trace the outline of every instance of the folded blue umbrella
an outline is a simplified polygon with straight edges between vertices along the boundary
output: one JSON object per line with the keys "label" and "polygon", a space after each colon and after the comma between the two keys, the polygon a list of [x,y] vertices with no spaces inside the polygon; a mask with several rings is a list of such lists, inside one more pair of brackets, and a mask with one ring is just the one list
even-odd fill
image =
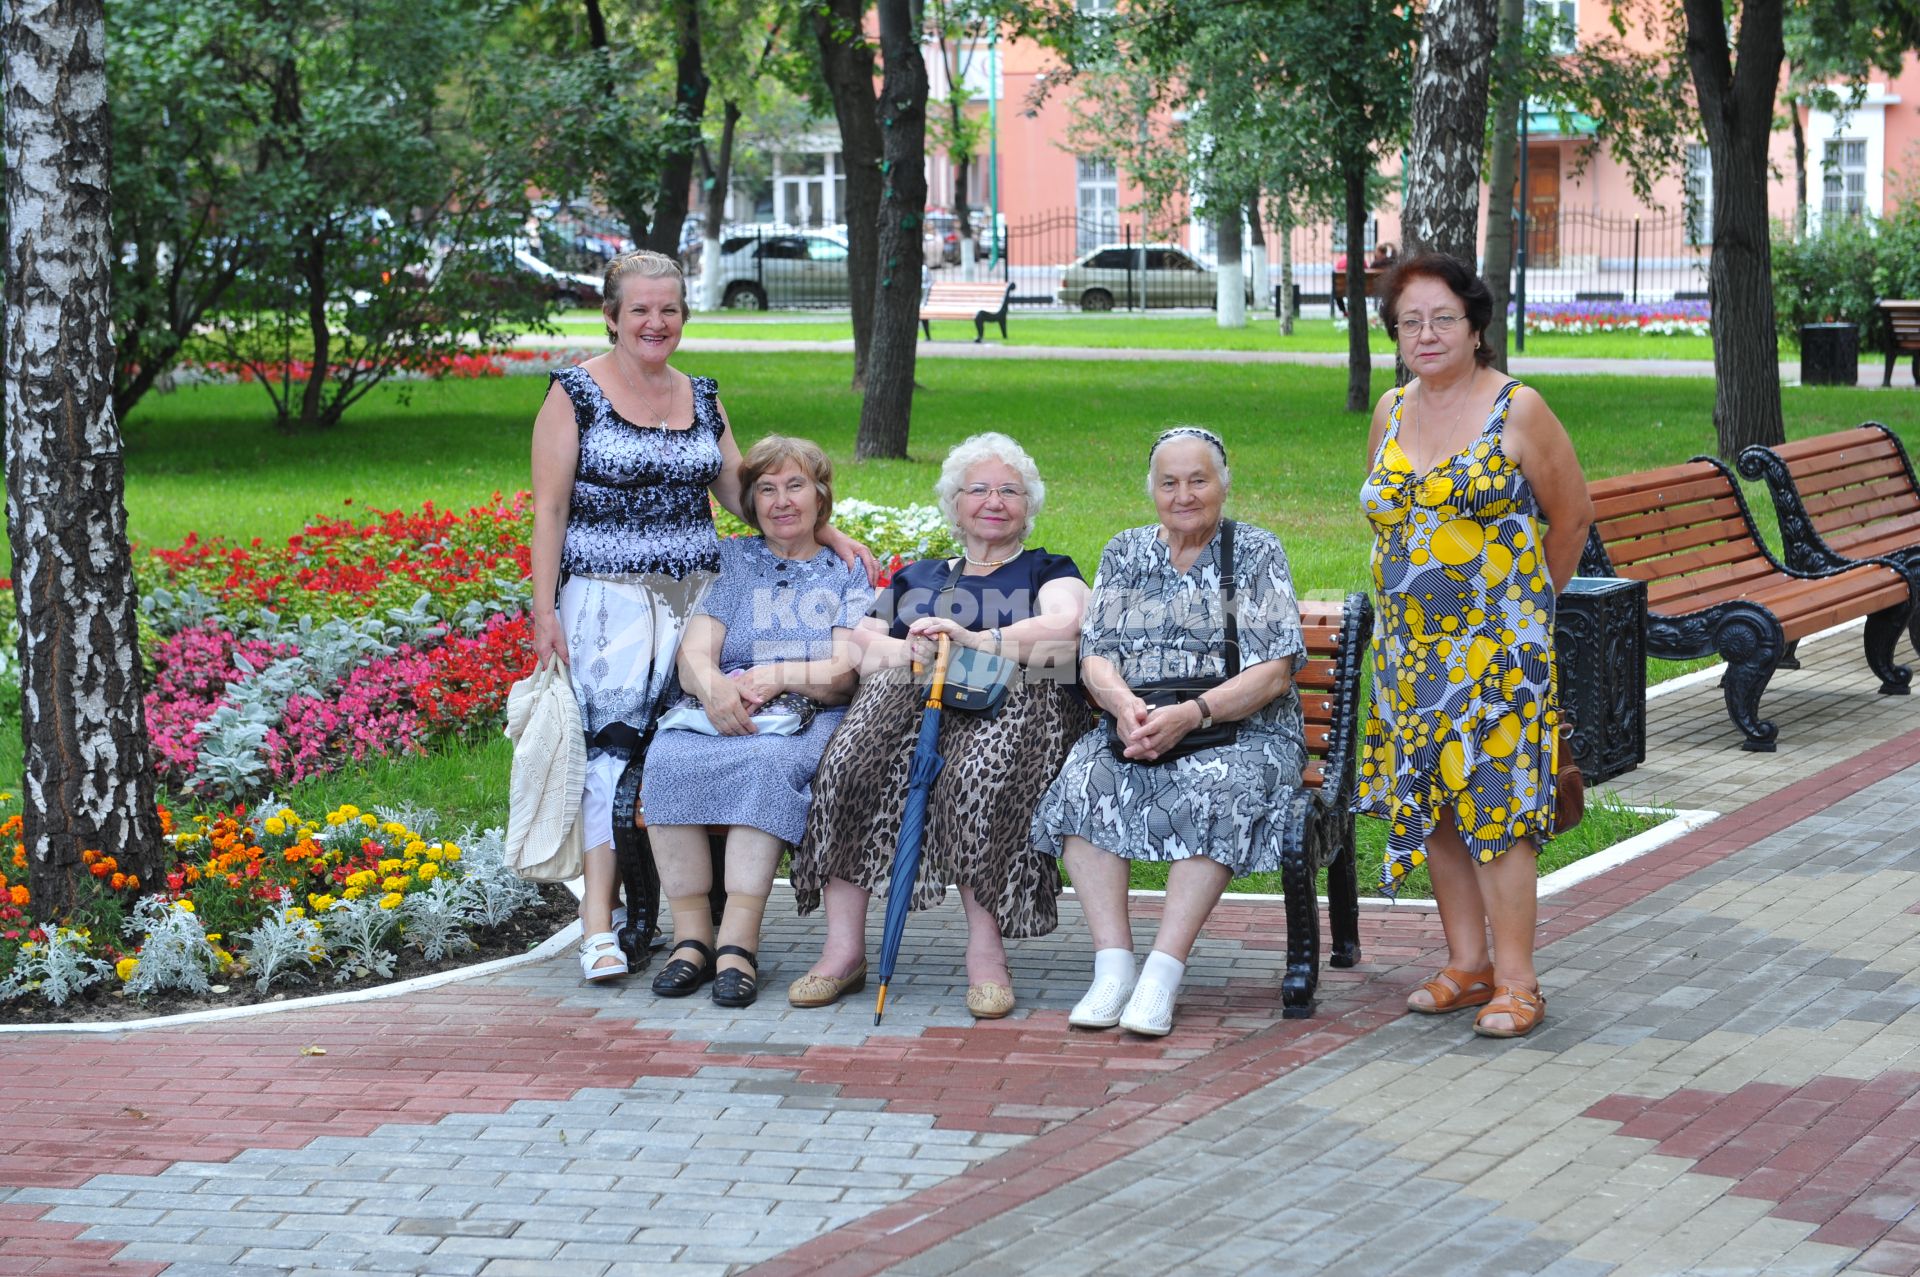
{"label": "folded blue umbrella", "polygon": [[944,767],[937,740],[950,648],[949,636],[940,635],[938,651],[928,698],[921,717],[891,875],[880,950],[875,1025],[882,1023],[888,985],[895,968],[918,873],[930,789]]}

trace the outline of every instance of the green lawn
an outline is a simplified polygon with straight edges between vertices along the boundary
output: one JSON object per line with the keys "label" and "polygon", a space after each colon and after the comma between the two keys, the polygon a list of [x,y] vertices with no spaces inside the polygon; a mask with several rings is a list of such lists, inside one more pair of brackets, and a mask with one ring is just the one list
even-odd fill
{"label": "green lawn", "polygon": [[[1348,337],[1316,308],[1296,325],[1292,336],[1282,337],[1271,311],[1252,312],[1246,329],[1221,329],[1211,316],[1118,313],[1103,315],[1056,312],[1030,312],[1014,309],[1005,340],[989,325],[988,342],[1019,346],[1346,353]],[[1577,335],[1529,335],[1525,352],[1528,356],[1649,359],[1712,359],[1711,340],[1705,337],[1648,335],[1630,332]],[[698,314],[688,323],[688,336],[748,340],[809,341],[851,340],[850,322],[844,312],[783,311],[764,315]],[[556,322],[561,332],[574,336],[601,335],[605,327],[597,311],[569,313]],[[945,340],[972,340],[972,326],[964,322],[936,323],[935,336]],[[1372,344],[1377,354],[1391,352],[1384,332],[1375,329]]]}

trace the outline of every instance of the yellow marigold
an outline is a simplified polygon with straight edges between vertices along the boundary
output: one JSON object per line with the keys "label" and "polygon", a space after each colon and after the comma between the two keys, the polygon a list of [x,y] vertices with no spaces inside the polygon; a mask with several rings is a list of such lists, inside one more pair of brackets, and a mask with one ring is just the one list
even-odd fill
{"label": "yellow marigold", "polygon": [[192,913],[196,910],[193,901],[189,899],[181,899],[174,902],[174,908]]}
{"label": "yellow marigold", "polygon": [[357,817],[361,814],[359,809],[355,806],[350,804],[343,804],[336,810],[344,819],[352,819]]}
{"label": "yellow marigold", "polygon": [[220,969],[224,972],[233,966],[235,962],[234,956],[228,951],[224,949],[215,949],[216,956]]}
{"label": "yellow marigold", "polygon": [[289,920],[305,918],[306,912],[304,908],[297,906],[293,906],[286,909],[285,918]]}
{"label": "yellow marigold", "polygon": [[369,814],[364,814],[359,817],[360,823],[369,828],[377,828],[379,823],[376,817]]}
{"label": "yellow marigold", "polygon": [[439,874],[439,865],[430,862],[421,866],[418,870],[418,876],[423,882],[432,880]]}
{"label": "yellow marigold", "polygon": [[382,879],[381,886],[384,891],[397,892],[404,891],[412,882],[411,877],[407,875],[395,874]]}
{"label": "yellow marigold", "polygon": [[223,938],[223,933],[209,933],[206,937],[210,944],[218,944]]}
{"label": "yellow marigold", "polygon": [[389,821],[380,826],[382,832],[399,837],[406,837],[410,832],[405,825],[397,822]]}
{"label": "yellow marigold", "polygon": [[130,979],[138,966],[138,959],[130,957],[126,957],[119,960],[115,966],[115,972],[117,976],[123,983]]}
{"label": "yellow marigold", "polygon": [[346,900],[358,900],[363,894],[362,888],[356,886],[348,886],[342,892],[342,898]]}
{"label": "yellow marigold", "polygon": [[346,884],[353,887],[363,888],[371,885],[377,881],[378,875],[372,870],[360,870],[348,876],[345,880]]}
{"label": "yellow marigold", "polygon": [[279,818],[288,823],[299,823],[299,818],[296,812],[290,807],[283,807],[276,813]]}
{"label": "yellow marigold", "polygon": [[436,844],[429,847],[422,853],[426,859],[437,862],[442,858],[444,851],[441,845]]}
{"label": "yellow marigold", "polygon": [[400,892],[391,892],[380,899],[379,904],[382,909],[389,910],[396,909],[402,902],[404,898]]}
{"label": "yellow marigold", "polygon": [[267,818],[264,824],[264,828],[267,833],[276,837],[283,835],[286,831],[286,822],[277,816]]}
{"label": "yellow marigold", "polygon": [[335,897],[330,894],[309,894],[308,899],[309,906],[315,914],[327,912],[336,902]]}
{"label": "yellow marigold", "polygon": [[0,802],[11,802],[14,798],[13,792],[8,791],[0,791]]}
{"label": "yellow marigold", "polygon": [[336,827],[345,823],[347,819],[336,812],[326,814],[325,820],[327,825],[331,827]]}
{"label": "yellow marigold", "polygon": [[427,847],[423,840],[415,838],[406,844],[404,850],[405,854],[411,857],[418,857],[426,852]]}
{"label": "yellow marigold", "polygon": [[386,858],[378,861],[378,868],[381,873],[391,873],[400,869],[404,862],[399,858]]}
{"label": "yellow marigold", "polygon": [[462,854],[460,850],[455,844],[447,843],[445,846],[445,851],[444,858],[449,861],[456,861],[460,860]]}

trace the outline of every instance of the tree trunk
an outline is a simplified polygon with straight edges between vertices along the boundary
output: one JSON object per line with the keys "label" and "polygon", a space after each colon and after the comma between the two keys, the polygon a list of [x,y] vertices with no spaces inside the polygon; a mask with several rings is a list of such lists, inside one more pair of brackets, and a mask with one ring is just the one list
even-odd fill
{"label": "tree trunk", "polygon": [[1278,192],[1278,221],[1276,229],[1279,245],[1280,330],[1283,336],[1292,336],[1295,322],[1292,240],[1294,229],[1293,212],[1287,187],[1281,186]]}
{"label": "tree trunk", "polygon": [[724,104],[718,159],[713,168],[702,230],[702,266],[700,290],[701,309],[716,310],[721,305],[719,261],[721,237],[725,220],[725,207],[730,191],[731,168],[738,123],[742,114],[738,104],[728,99]]}
{"label": "tree trunk", "polygon": [[963,277],[972,277],[976,267],[977,251],[972,219],[972,209],[967,197],[972,171],[971,154],[954,159],[955,211],[960,262]]}
{"label": "tree trunk", "polygon": [[877,8],[885,73],[876,115],[883,138],[884,185],[877,223],[878,278],[874,298],[873,333],[855,452],[857,460],[907,457],[917,347],[923,235],[926,202],[925,145],[928,79],[911,0],[879,0]]}
{"label": "tree trunk", "polygon": [[1794,158],[1795,204],[1793,237],[1796,242],[1805,237],[1807,225],[1808,194],[1807,173],[1807,148],[1804,122],[1800,114],[1801,108],[1798,100],[1792,100],[1787,104],[1791,126]]}
{"label": "tree trunk", "polygon": [[328,378],[331,334],[327,312],[326,247],[324,233],[317,228],[309,231],[307,251],[303,258],[303,282],[307,296],[307,315],[312,351],[309,373],[301,399],[297,426],[302,429],[318,429],[323,423],[324,390]]}
{"label": "tree trunk", "polygon": [[[610,64],[606,56],[610,46],[607,26],[598,0],[583,0],[588,22],[590,48],[601,56],[600,67],[606,93],[610,96],[618,92],[619,87],[609,70]],[[611,200],[626,226],[627,238],[639,248],[648,244],[653,218],[648,210],[637,198],[616,198]]]}
{"label": "tree trunk", "polygon": [[10,0],[0,30],[0,56],[4,56],[7,247],[4,288],[7,521],[18,614],[24,744],[24,842],[35,915],[44,923],[63,916],[76,903],[86,850],[105,850],[141,880],[154,883],[160,837],[143,707],[134,586],[127,536],[121,439],[111,405],[114,360],[110,327],[111,237],[108,159],[110,155],[102,0]]}
{"label": "tree trunk", "polygon": [[1368,170],[1350,162],[1345,173],[1346,272],[1349,354],[1349,382],[1345,409],[1351,412],[1370,412],[1372,407],[1370,385],[1371,368],[1365,286],[1365,227],[1367,212],[1366,190]]}
{"label": "tree trunk", "polygon": [[1431,0],[1425,10],[1423,35],[1413,89],[1411,142],[1406,154],[1405,215],[1402,220],[1402,249],[1409,254],[1432,249],[1472,262],[1477,248],[1480,168],[1486,137],[1489,67],[1496,31],[1496,0]]}
{"label": "tree trunk", "polygon": [[823,75],[832,99],[842,143],[841,156],[846,178],[846,204],[841,210],[848,228],[850,305],[855,348],[852,384],[856,391],[864,387],[873,335],[874,301],[880,259],[876,239],[882,191],[882,141],[873,88],[875,64],[874,50],[863,31],[865,0],[826,0],[811,10],[811,19],[821,55]]}
{"label": "tree trunk", "polygon": [[1271,296],[1271,286],[1267,242],[1261,220],[1261,208],[1258,190],[1247,202],[1245,213],[1250,238],[1247,246],[1251,281],[1251,305],[1256,312],[1265,306]]}
{"label": "tree trunk", "polygon": [[1242,256],[1241,210],[1238,201],[1233,201],[1215,224],[1219,250],[1216,275],[1216,321],[1218,327],[1231,329],[1244,328],[1247,322],[1245,296],[1245,277]]}
{"label": "tree trunk", "polygon": [[676,96],[675,115],[690,135],[685,145],[671,153],[662,167],[659,191],[653,207],[651,229],[644,247],[677,259],[689,205],[690,192],[698,146],[699,127],[703,119],[710,81],[704,70],[696,0],[682,0],[677,31],[675,67]]}
{"label": "tree trunk", "polygon": [[1514,253],[1514,205],[1517,162],[1519,112],[1525,95],[1523,79],[1525,0],[1500,0],[1494,100],[1491,129],[1485,250],[1482,270],[1493,296],[1492,316],[1484,338],[1493,354],[1494,366],[1505,374],[1508,361],[1508,309],[1512,293]]}
{"label": "tree trunk", "polygon": [[1712,248],[1709,277],[1716,388],[1714,422],[1720,455],[1731,461],[1745,446],[1784,442],[1767,207],[1768,149],[1776,91],[1783,61],[1782,0],[1745,0],[1741,8],[1737,66],[1733,61],[1725,18],[1718,0],[1685,0],[1688,57],[1712,160]]}

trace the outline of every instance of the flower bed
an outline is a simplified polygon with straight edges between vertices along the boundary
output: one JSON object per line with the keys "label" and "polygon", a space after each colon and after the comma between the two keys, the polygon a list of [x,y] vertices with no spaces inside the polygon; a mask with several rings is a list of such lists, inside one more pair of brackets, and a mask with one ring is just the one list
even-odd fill
{"label": "flower bed", "polygon": [[[512,347],[493,350],[438,352],[403,363],[402,376],[430,379],[475,379],[499,377],[522,372],[536,373],[577,363],[586,357],[585,352]],[[261,381],[283,384],[304,382],[312,378],[313,362],[295,359],[272,365],[249,362],[208,359],[189,363],[187,367],[207,378],[246,384]],[[374,367],[367,360],[353,365],[329,364],[330,377]]]}
{"label": "flower bed", "polygon": [[1529,304],[1527,311],[1527,326],[1530,333],[1558,333],[1577,334],[1601,332],[1634,331],[1655,335],[1710,336],[1710,307],[1705,301],[1673,301],[1639,304],[1611,301]]}

